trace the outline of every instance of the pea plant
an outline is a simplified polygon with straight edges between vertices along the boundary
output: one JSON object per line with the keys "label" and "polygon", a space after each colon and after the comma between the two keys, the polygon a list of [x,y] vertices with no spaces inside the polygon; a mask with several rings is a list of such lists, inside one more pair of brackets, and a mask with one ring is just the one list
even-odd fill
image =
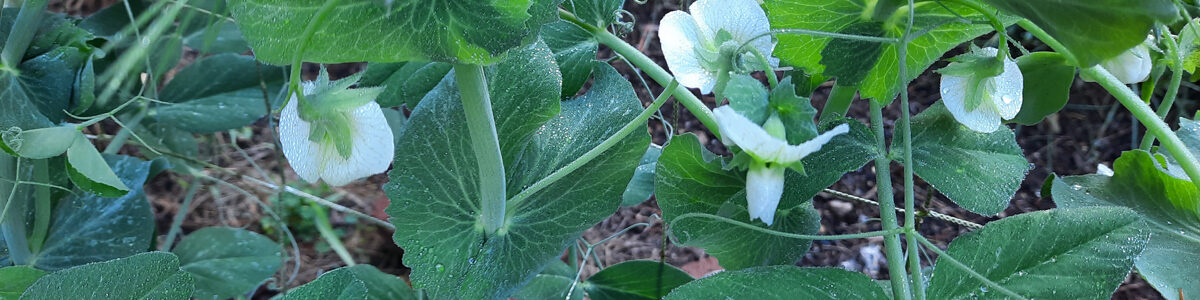
{"label": "pea plant", "polygon": [[[47,12],[48,0],[7,1],[0,15],[0,208],[0,299],[129,299],[248,298],[265,289],[283,299],[994,299],[1104,299],[1134,272],[1167,299],[1200,299],[1200,120],[1168,120],[1181,85],[1200,78],[1200,23],[1191,17],[1200,7],[1188,0],[696,0],[654,21],[665,67],[623,39],[634,23],[622,0],[215,0],[121,1],[83,18]],[[1020,214],[979,225],[916,205],[917,175],[957,207],[988,217],[1005,211],[1031,167],[1016,140],[1014,126],[1038,124],[1064,107],[1077,76],[1108,91],[1146,130],[1139,148],[1126,151],[1096,174],[1050,177],[1038,195],[1052,198],[1057,208]],[[670,243],[701,248],[727,270],[698,279],[662,261],[634,260],[605,267],[584,279],[581,274],[600,242],[581,239],[582,233],[618,210],[654,198]],[[355,261],[328,219],[333,210],[390,232],[411,272],[406,280]],[[238,227],[209,227],[185,232],[181,225],[202,186],[222,187],[259,206],[269,218],[260,233]],[[881,238],[887,265],[886,281],[839,268],[795,266],[815,241]],[[881,230],[839,235],[823,234],[813,198],[823,192],[850,198],[875,197]],[[307,283],[292,282],[300,262],[296,236],[278,213],[284,194],[308,225],[346,264]],[[343,186],[386,171],[387,221],[313,194],[306,186]],[[185,190],[171,224],[159,227],[143,186],[164,172]],[[672,98],[694,116],[709,133],[668,134],[665,145],[652,144],[648,123],[670,125],[658,110]],[[912,108],[908,85],[928,70],[939,80],[938,101],[917,113]],[[972,230],[951,241],[932,241],[917,230],[923,218],[943,218]],[[874,194],[857,196],[829,189],[846,174],[866,168],[875,173]],[[283,168],[262,168],[236,141],[256,137],[269,140]],[[335,79],[323,67],[313,78],[303,65],[366,62],[365,71]],[[217,164],[218,156],[250,163],[255,171],[246,174]],[[814,89],[833,85],[820,112],[812,104]],[[846,116],[854,105],[868,108],[869,124]],[[246,183],[270,192],[272,199],[242,188]],[[883,117],[888,105],[900,107],[895,121]],[[1041,46],[1031,51],[1015,34]],[[287,167],[302,181],[288,183]]]}

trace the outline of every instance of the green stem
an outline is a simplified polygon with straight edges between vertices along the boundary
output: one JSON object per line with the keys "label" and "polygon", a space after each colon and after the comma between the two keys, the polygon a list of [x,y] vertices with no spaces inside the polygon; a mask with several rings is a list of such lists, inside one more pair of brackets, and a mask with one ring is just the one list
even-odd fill
{"label": "green stem", "polygon": [[824,107],[820,113],[821,115],[819,119],[824,121],[835,116],[845,116],[853,102],[857,90],[857,86],[847,86],[839,84],[836,81],[827,99]]}
{"label": "green stem", "polygon": [[994,12],[984,8],[982,5],[974,1],[968,0],[949,0],[952,2],[962,5],[979,13],[988,19],[989,23],[993,26],[998,38],[998,53],[997,58],[1003,61],[1004,60],[1009,58],[1009,50],[1006,31],[1005,27],[1002,21],[996,16]]}
{"label": "green stem", "polygon": [[330,247],[347,266],[354,266],[356,264],[352,257],[337,235],[334,231],[328,218],[327,211],[321,206],[315,203],[311,203],[310,206],[315,212],[316,218],[315,226],[324,240],[328,243]]}
{"label": "green stem", "polygon": [[881,22],[886,22],[889,18],[892,15],[896,12],[898,8],[904,4],[904,2],[899,0],[875,0],[875,1],[867,3],[867,7],[863,11],[859,19],[866,20],[871,20]]}
{"label": "green stem", "polygon": [[454,64],[455,78],[458,84],[474,153],[478,166],[481,218],[485,232],[490,235],[495,233],[504,225],[506,204],[506,175],[496,129],[488,87],[483,68],[481,65]]}
{"label": "green stem", "polygon": [[[46,238],[51,217],[52,202],[51,201],[50,188],[46,186],[35,186],[34,201],[35,214],[34,225],[30,241],[31,253],[35,254],[40,253]],[[43,159],[35,161],[34,174],[34,178],[36,182],[49,182],[49,168],[47,160]]]}
{"label": "green stem", "polygon": [[674,228],[674,224],[682,219],[691,218],[706,218],[715,220],[756,231],[778,236],[797,239],[818,240],[838,240],[855,239],[882,236],[894,236],[903,232],[904,228],[894,228],[886,230],[851,234],[831,235],[813,235],[797,234],[772,230],[720,216],[703,213],[687,213],[677,216],[669,222],[668,228]]}
{"label": "green stem", "polygon": [[750,47],[757,58],[760,64],[760,66],[767,76],[769,85],[772,90],[777,86],[779,81],[776,74],[774,69],[771,65],[768,57],[760,50],[756,47]]}
{"label": "green stem", "polygon": [[[1168,50],[1167,52],[1172,58],[1171,78],[1165,95],[1162,101],[1157,108],[1156,114],[1160,120],[1164,120],[1171,109],[1177,97],[1178,91],[1181,84],[1184,71],[1182,67],[1183,62],[1182,53],[1179,53],[1177,42],[1167,34],[1166,42]],[[1147,134],[1141,142],[1140,149],[1149,151],[1155,140],[1155,136]],[[1143,100],[1149,100],[1149,97],[1143,96]],[[1150,88],[1153,89],[1153,81]]]}
{"label": "green stem", "polygon": [[[890,174],[890,161],[887,157],[886,142],[884,132],[882,109],[881,104],[877,101],[869,101],[871,108],[871,119],[879,152],[875,160],[876,186],[880,208],[880,215],[882,226],[885,231],[897,230],[898,226],[895,211],[895,205]],[[898,236],[894,234],[884,235],[885,253],[887,259],[893,292],[897,299],[911,299],[910,285],[904,267],[903,254],[901,250]]]}
{"label": "green stem", "polygon": [[1112,94],[1124,106],[1145,126],[1150,136],[1157,137],[1162,145],[1180,164],[1194,185],[1200,188],[1200,163],[1186,147],[1179,137],[1175,135],[1167,124],[1156,115],[1154,111],[1131,90],[1106,70],[1098,66],[1093,66],[1082,70],[1083,74],[1093,79]]}
{"label": "green stem", "polygon": [[120,149],[128,140],[132,134],[133,128],[137,127],[147,114],[149,110],[143,105],[138,112],[126,124],[113,138],[103,151],[106,154],[116,154]]}
{"label": "green stem", "polygon": [[[27,239],[26,220],[26,213],[28,198],[23,195],[18,197],[19,191],[19,185],[3,182],[0,191],[7,191],[7,196],[3,210],[0,215],[3,219],[0,223],[0,231],[7,245],[11,262],[15,265],[27,265],[32,257]],[[4,178],[14,178],[14,182],[20,182],[21,164],[20,159],[5,155],[0,155],[0,175]]]}
{"label": "green stem", "polygon": [[1008,289],[991,280],[985,276],[975,271],[970,267],[955,259],[923,237],[917,235],[917,240],[927,248],[938,255],[938,261],[940,262],[944,261],[962,270],[972,277],[980,281],[993,289],[1014,299],[1029,299]]}
{"label": "green stem", "polygon": [[[904,225],[907,248],[906,253],[908,257],[907,262],[915,298],[922,300],[926,299],[924,278],[921,272],[921,262],[916,237],[920,234],[916,231],[913,167],[912,149],[911,118],[908,89],[903,87],[900,92],[901,115],[900,120],[903,130],[901,131],[903,163],[904,205]],[[899,59],[898,70],[899,82],[906,82],[908,76],[907,61],[908,42],[898,44],[896,48]],[[999,26],[997,33],[1000,37],[1001,59],[1007,59],[1007,44],[1002,24],[998,20],[994,20],[994,25]],[[913,16],[915,9],[913,1],[908,0],[909,17],[903,39],[907,41],[913,26]],[[996,19],[994,15],[983,13],[992,19]]]}
{"label": "green stem", "polygon": [[[602,29],[586,23],[581,20],[573,14],[564,10],[560,9],[559,16],[565,20],[570,21],[590,32],[601,43],[623,56],[631,63],[635,65],[645,72],[653,79],[661,85],[666,85],[675,79],[672,75],[640,51],[614,35]],[[711,110],[685,87],[678,86],[671,90],[675,97],[703,124],[719,139],[721,135]]]}
{"label": "green stem", "polygon": [[0,54],[0,62],[9,67],[15,70],[20,63],[29,45],[33,40],[40,24],[49,0],[27,0],[22,3],[21,8],[11,29],[8,36],[3,50]]}
{"label": "green stem", "polygon": [[1071,52],[1063,45],[1038,26],[1027,19],[1020,19],[1017,24],[1022,28],[1036,37],[1056,52],[1066,57],[1067,61],[1071,62],[1078,67],[1078,62]]}
{"label": "green stem", "polygon": [[[305,29],[302,35],[302,39],[298,48],[292,58],[292,63],[290,68],[289,89],[289,95],[295,95],[298,100],[304,103],[304,94],[300,87],[303,59],[303,55],[306,51],[307,46],[310,44],[312,36],[316,31],[318,26],[324,22],[328,16],[328,13],[338,4],[339,0],[327,0],[310,21],[306,25]],[[287,105],[287,101],[290,101],[291,97],[289,96],[280,107],[281,109]]]}
{"label": "green stem", "polygon": [[627,136],[637,130],[645,130],[646,122],[674,93],[674,87],[678,87],[678,82],[673,80],[669,82],[663,92],[655,99],[653,103],[637,116],[631,120],[614,134],[603,141],[598,145],[571,162],[530,186],[513,197],[511,201],[514,205],[520,202],[578,169],[582,167],[586,163],[590,162],[621,141]]}
{"label": "green stem", "polygon": [[170,251],[175,241],[176,237],[180,232],[182,224],[188,213],[192,202],[200,186],[199,178],[197,177],[193,179],[186,192],[185,197],[181,203],[179,208],[176,213],[163,245],[161,249],[164,251]]}

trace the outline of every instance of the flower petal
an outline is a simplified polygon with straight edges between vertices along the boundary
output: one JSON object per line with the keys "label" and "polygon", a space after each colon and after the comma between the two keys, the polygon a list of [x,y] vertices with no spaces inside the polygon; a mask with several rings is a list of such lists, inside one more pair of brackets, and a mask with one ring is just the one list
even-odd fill
{"label": "flower petal", "polygon": [[789,145],[785,140],[773,137],[760,126],[726,105],[714,110],[714,116],[720,129],[723,139],[731,142],[751,154],[757,159],[767,162],[786,164],[793,163],[812,153],[817,151],[833,137],[848,132],[848,126],[843,124],[812,139],[799,145]]}
{"label": "flower petal", "polygon": [[680,85],[691,88],[699,88],[703,94],[710,93],[715,85],[716,77],[714,73],[703,68],[701,60],[695,49],[699,47],[704,47],[704,42],[708,36],[697,24],[691,15],[680,11],[672,11],[665,16],[660,23],[659,36],[664,57],[670,70],[679,81]]}
{"label": "flower petal", "polygon": [[724,30],[730,33],[735,40],[743,43],[748,41],[764,55],[768,57],[773,66],[778,66],[778,59],[771,57],[775,43],[772,37],[763,35],[769,33],[770,29],[769,21],[763,9],[756,0],[701,0],[692,4],[689,9],[697,24],[711,36],[715,36],[719,30]]}
{"label": "flower petal", "polygon": [[1003,72],[999,75],[993,78],[987,79],[992,81],[991,85],[996,89],[991,95],[991,100],[1002,119],[1011,119],[1017,115],[1022,107],[1023,97],[1023,76],[1017,64],[1012,59],[1004,59]]}
{"label": "flower petal", "polygon": [[300,178],[310,183],[316,183],[319,179],[320,167],[318,166],[319,150],[309,139],[310,131],[310,124],[299,117],[298,110],[298,100],[294,95],[281,112],[278,129],[283,152],[290,165]]}
{"label": "flower petal", "polygon": [[750,168],[747,174],[746,192],[747,206],[748,212],[751,220],[760,219],[768,225],[772,224],[776,209],[783,193],[785,174],[786,167],[768,167],[761,163],[755,163]]}
{"label": "flower petal", "polygon": [[1101,66],[1112,74],[1123,83],[1128,84],[1138,83],[1146,80],[1152,69],[1152,60],[1148,48],[1144,45],[1139,45],[1126,51],[1117,56],[1102,63]]}
{"label": "flower petal", "polygon": [[372,101],[350,112],[353,125],[353,148],[350,157],[346,159],[336,154],[336,149],[332,149],[321,175],[322,179],[332,186],[341,186],[356,180],[386,171],[392,162],[394,151],[394,144],[392,132],[378,104]]}
{"label": "flower petal", "polygon": [[1000,115],[995,106],[988,103],[981,104],[973,111],[967,111],[965,105],[966,101],[967,85],[971,80],[965,77],[956,76],[942,75],[941,79],[940,88],[943,103],[956,120],[970,129],[974,131],[986,133],[992,132],[998,129],[1001,120]]}

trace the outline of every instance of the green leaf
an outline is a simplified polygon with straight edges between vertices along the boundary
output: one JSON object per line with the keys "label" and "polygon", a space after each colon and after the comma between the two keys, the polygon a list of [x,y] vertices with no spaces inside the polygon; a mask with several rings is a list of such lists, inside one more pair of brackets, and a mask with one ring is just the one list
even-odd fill
{"label": "green leaf", "polygon": [[281,298],[281,300],[298,299],[336,299],[341,300],[360,299],[383,300],[418,300],[417,294],[403,280],[396,276],[382,272],[370,265],[360,264],[334,270],[322,275],[315,280],[290,291]]}
{"label": "green leaf", "polygon": [[[977,133],[957,123],[942,103],[937,102],[912,119],[912,148],[913,168],[915,173],[960,206],[978,214],[993,215],[1003,211],[1006,207],[1030,168],[1011,130],[1004,128],[991,133]],[[900,149],[893,144],[893,149]]]}
{"label": "green leaf", "polygon": [[54,50],[28,60],[19,65],[20,81],[30,100],[39,110],[44,115],[52,122],[61,122],[66,116],[65,111],[70,103],[76,72],[86,61],[87,56],[74,47],[59,47]]}
{"label": "green leaf", "polygon": [[212,25],[204,30],[195,32],[184,37],[183,44],[190,48],[195,49],[203,53],[241,53],[250,49],[242,34],[235,23],[227,21],[223,21]]}
{"label": "green leaf", "polygon": [[283,68],[260,65],[252,57],[229,53],[224,53],[206,57],[183,69],[166,85],[161,93],[161,100],[176,103],[158,107],[156,119],[162,123],[195,133],[210,133],[239,128],[250,124],[266,115],[267,110],[264,96],[275,103],[276,92],[281,88],[283,79]]}
{"label": "green leaf", "polygon": [[0,130],[5,130],[15,127],[27,130],[49,127],[55,125],[40,112],[37,106],[35,106],[31,96],[26,92],[26,88],[19,80],[15,73],[11,72],[0,72]]}
{"label": "green leaf", "polygon": [[0,133],[0,148],[12,155],[30,159],[44,159],[61,155],[82,135],[73,123],[60,126],[50,127],[20,131],[9,131]]}
{"label": "green leaf", "polygon": [[1152,234],[1145,251],[1134,261],[1139,273],[1167,299],[1179,299],[1181,288],[1185,299],[1200,297],[1200,271],[1193,267],[1200,264],[1200,193],[1190,181],[1172,176],[1147,152],[1135,150],[1126,152],[1114,162],[1114,175],[1110,177],[1099,175],[1086,175],[1055,178],[1052,187],[1052,194],[1057,205],[1064,208],[1087,207],[1126,207],[1134,210],[1150,225],[1146,227]]}
{"label": "green leaf", "polygon": [[[304,61],[326,63],[369,61],[376,62],[394,62],[415,60],[486,64],[498,61],[505,52],[521,45],[526,37],[536,34],[541,25],[551,20],[546,20],[546,6],[551,14],[558,1],[538,0],[457,1],[453,0],[415,1],[394,1],[387,6],[370,0],[342,1],[320,17],[316,18],[325,0],[230,0],[228,6],[259,61],[277,65],[290,64],[297,50]],[[314,29],[311,36],[306,37],[304,32],[310,25]]]}
{"label": "green leaf", "polygon": [[616,22],[619,16],[617,10],[621,9],[624,1],[622,0],[567,0],[562,3],[563,8],[573,13],[582,20],[600,28],[604,28]]}
{"label": "green leaf", "polygon": [[147,59],[152,67],[153,75],[159,78],[166,78],[164,75],[178,64],[182,55],[183,47],[183,38],[176,34],[162,36],[153,46],[154,51],[148,53]]}
{"label": "green leaf", "polygon": [[[214,96],[246,89],[258,90],[261,96],[261,84],[282,82],[285,73],[283,68],[262,65],[255,61],[253,57],[230,53],[224,53],[203,58],[179,71],[160,93],[160,99],[168,102],[177,103]],[[257,103],[261,104],[261,97]]]}
{"label": "green leaf", "polygon": [[382,111],[387,122],[390,128],[393,135],[394,141],[399,141],[403,131],[407,124],[407,118],[404,113],[398,110],[389,108],[384,108]]}
{"label": "green leaf", "polygon": [[1018,58],[1017,62],[1024,80],[1023,100],[1021,110],[1011,121],[1026,125],[1033,125],[1041,122],[1044,117],[1057,112],[1065,106],[1068,100],[1069,90],[1075,79],[1075,68],[1068,65],[1064,56],[1060,54],[1051,52],[1035,52]]}
{"label": "green leaf", "polygon": [[784,78],[771,92],[769,98],[769,106],[778,114],[786,129],[786,138],[789,144],[797,145],[809,140],[817,136],[817,129],[814,119],[817,113],[816,109],[811,104],[811,100],[806,97],[796,96],[791,78]]}
{"label": "green leaf", "polygon": [[839,119],[823,122],[822,129],[829,130],[843,123],[850,125],[850,132],[834,137],[817,152],[811,154],[802,160],[806,174],[788,173],[785,190],[791,190],[795,192],[785,192],[783,197],[796,199],[792,201],[807,201],[838,181],[844,174],[861,169],[866,164],[879,156],[879,152],[875,143],[874,132],[861,122],[854,120]]}
{"label": "green leaf", "polygon": [[187,299],[191,295],[193,278],[179,268],[179,262],[176,256],[167,252],[148,252],[124,258],[84,265],[52,273],[41,278],[22,295],[21,299]]}
{"label": "green leaf", "polygon": [[[573,269],[560,259],[556,257],[550,262],[542,272],[534,276],[532,280],[511,297],[515,299],[566,299],[567,294],[575,280],[576,270]],[[570,300],[583,300],[585,293],[580,283],[575,285],[574,290],[571,294]]]}
{"label": "green leaf", "polygon": [[[885,45],[877,42],[847,39],[831,39],[820,52],[820,64],[825,66],[823,75],[836,78],[838,85],[849,86],[857,86],[868,74],[878,61]],[[884,37],[883,23],[875,22],[855,22],[842,29],[838,33],[853,35],[876,37]]]}
{"label": "green leaf", "polygon": [[[1110,297],[1132,267],[1133,261],[1146,245],[1149,233],[1131,210],[1119,208],[1076,208],[1030,212],[992,222],[980,230],[958,237],[949,245],[948,254],[990,280],[1024,297],[1031,298],[1100,299]],[[931,278],[928,293],[948,299],[1007,298],[956,266],[939,260]]]}
{"label": "green leaf", "polygon": [[1076,59],[1075,66],[1088,67],[1115,56],[1143,42],[1156,21],[1169,24],[1178,17],[1178,11],[1172,1],[1166,0],[1068,0],[1054,1],[1032,0],[984,0],[984,2],[1003,11],[1029,19],[1066,47]]}
{"label": "green leaf", "polygon": [[72,182],[82,190],[104,197],[120,197],[127,194],[130,190],[114,172],[106,162],[105,159],[86,137],[81,134],[75,136],[71,146],[66,150],[67,164],[67,172]]}
{"label": "green leaf", "polygon": [[564,21],[545,24],[542,28],[542,37],[555,55],[555,59],[559,67],[563,77],[562,98],[574,97],[591,76],[599,45],[589,32],[571,22]]}
{"label": "green leaf", "polygon": [[754,122],[760,124],[766,121],[768,117],[768,92],[761,82],[751,76],[744,74],[738,74],[730,77],[723,96],[729,99],[729,106],[742,115]]}
{"label": "green leaf", "polygon": [[[258,88],[248,88],[180,103],[158,107],[155,118],[163,124],[169,125],[191,133],[207,134],[240,128],[253,123],[267,114],[267,104],[264,99],[264,91]],[[270,91],[277,90],[281,85],[276,83],[266,89]]]}
{"label": "green leaf", "polygon": [[800,259],[811,245],[809,240],[785,238],[706,217],[678,218],[682,214],[697,213],[712,215],[771,230],[800,234],[815,234],[819,227],[819,215],[812,206],[810,198],[796,197],[801,176],[793,171],[786,172],[784,196],[777,209],[774,223],[770,227],[759,221],[750,223],[745,198],[745,176],[743,172],[724,169],[724,161],[702,147],[695,135],[686,134],[677,136],[665,147],[656,171],[656,198],[663,212],[663,216],[671,225],[671,233],[677,238],[680,245],[704,248],[710,255],[717,257],[723,267],[733,270],[765,265],[790,264]]}
{"label": "green leaf", "polygon": [[245,294],[258,286],[278,270],[283,262],[281,246],[265,236],[241,229],[225,227],[207,227],[189,234],[172,250],[179,258],[183,270],[192,275],[195,280],[195,291],[192,296],[197,298],[226,299]]}
{"label": "green leaf", "polygon": [[[993,31],[986,18],[972,10],[954,3],[918,2],[915,7],[914,25],[913,32],[926,32],[908,43],[907,77],[903,83],[898,80],[898,61],[895,45],[881,45],[880,56],[860,84],[860,96],[865,99],[870,98],[888,104],[907,83],[918,76],[950,49],[986,33]],[[860,16],[865,7],[863,0],[768,0],[765,4],[772,29],[803,29],[830,32],[840,32],[860,22]],[[822,63],[824,53],[824,48],[834,39],[800,34],[778,34],[779,43],[774,52],[785,64],[794,66],[812,74],[826,74],[826,65]],[[884,36],[894,38],[903,34],[903,26],[884,26]],[[862,58],[851,56],[830,59],[829,63]],[[1001,16],[1003,23],[1010,24],[1017,22],[1015,18]],[[896,15],[906,20],[906,11]]]}
{"label": "green leaf", "polygon": [[879,285],[863,274],[834,268],[800,268],[792,266],[768,266],[736,271],[721,272],[714,275],[693,281],[676,289],[665,299],[710,299],[714,298],[739,299],[890,299]]}
{"label": "green leaf", "polygon": [[92,194],[80,194],[62,199],[55,209],[46,242],[41,251],[33,258],[38,268],[45,270],[57,270],[89,263],[119,258],[142,252],[149,249],[154,230],[154,220],[150,205],[141,187],[147,179],[152,163],[125,156],[106,156],[109,164],[126,186],[137,187],[120,198],[106,198]]}
{"label": "green leaf", "polygon": [[661,155],[662,151],[662,147],[657,145],[651,144],[642,158],[635,171],[634,175],[622,196],[621,207],[636,205],[646,201],[652,196],[654,192],[655,170],[658,159]]}
{"label": "green leaf", "polygon": [[438,62],[407,62],[403,63],[375,63],[369,64],[360,81],[361,86],[384,86],[385,90],[375,99],[383,107],[392,107],[404,104],[411,109],[416,107],[422,98],[428,93],[435,88],[451,69],[451,64]]}
{"label": "green leaf", "polygon": [[141,122],[140,126],[134,128],[134,131],[141,139],[143,149],[142,153],[147,159],[164,158],[170,162],[172,170],[182,174],[191,172],[188,168],[200,169],[204,167],[192,161],[185,160],[172,156],[159,156],[147,148],[152,148],[157,151],[166,150],[185,157],[197,157],[199,153],[199,143],[193,135],[176,127],[162,124],[153,118],[148,117]]}
{"label": "green leaf", "polygon": [[387,210],[397,228],[394,239],[407,253],[405,263],[413,269],[411,278],[416,288],[428,290],[432,298],[506,298],[534,277],[552,258],[556,257],[586,229],[610,215],[616,209],[623,191],[649,142],[648,134],[638,133],[626,137],[600,156],[538,191],[516,195],[580,157],[616,132],[643,109],[629,82],[608,65],[598,63],[591,89],[582,96],[560,103],[560,77],[549,50],[543,43],[538,44],[510,53],[507,59],[489,69],[487,75],[497,130],[508,182],[507,219],[495,235],[485,235],[479,222],[478,173],[456,84],[450,75],[416,107],[397,147],[397,153],[410,153],[396,157],[385,191],[392,201]]}
{"label": "green leaf", "polygon": [[583,285],[590,299],[596,300],[615,299],[661,299],[674,289],[693,280],[686,272],[668,264],[647,260],[632,260],[610,266],[591,276]]}
{"label": "green leaf", "polygon": [[9,300],[18,299],[24,291],[34,284],[35,281],[47,274],[47,272],[28,266],[9,266],[0,268],[0,300]]}

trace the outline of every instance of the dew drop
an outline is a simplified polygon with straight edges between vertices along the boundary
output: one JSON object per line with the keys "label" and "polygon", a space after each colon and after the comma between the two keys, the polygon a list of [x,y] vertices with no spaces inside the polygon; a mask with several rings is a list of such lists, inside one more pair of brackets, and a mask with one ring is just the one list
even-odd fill
{"label": "dew drop", "polygon": [[444,265],[440,264],[437,264],[435,267],[438,272],[444,272],[445,270],[445,269]]}

